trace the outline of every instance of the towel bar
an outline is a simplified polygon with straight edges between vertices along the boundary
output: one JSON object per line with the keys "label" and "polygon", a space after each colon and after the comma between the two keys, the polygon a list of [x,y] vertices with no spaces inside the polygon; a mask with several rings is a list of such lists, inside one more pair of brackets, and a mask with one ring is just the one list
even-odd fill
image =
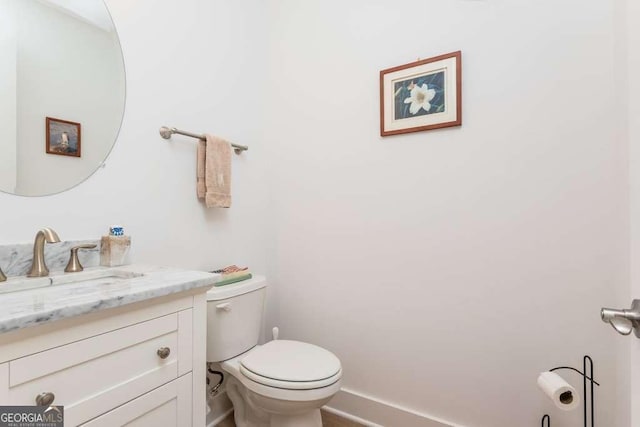
{"label": "towel bar", "polygon": [[[159,131],[162,138],[166,139],[170,139],[173,134],[178,134],[191,137],[202,140],[206,139],[205,135],[197,134],[185,131],[180,130],[176,128],[171,128],[164,126],[162,126]],[[230,145],[234,148],[235,153],[239,155],[244,151],[248,151],[248,146],[233,144]]]}

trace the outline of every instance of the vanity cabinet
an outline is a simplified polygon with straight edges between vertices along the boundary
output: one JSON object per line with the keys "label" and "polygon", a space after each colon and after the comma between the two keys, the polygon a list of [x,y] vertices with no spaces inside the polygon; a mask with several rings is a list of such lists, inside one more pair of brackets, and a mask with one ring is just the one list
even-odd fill
{"label": "vanity cabinet", "polygon": [[163,297],[26,328],[0,335],[0,405],[23,405],[46,404],[53,398],[53,405],[64,405],[65,426],[203,426],[205,422],[205,391],[206,299],[204,290]]}
{"label": "vanity cabinet", "polygon": [[191,414],[192,399],[191,388],[192,374],[190,373],[149,392],[142,396],[88,422],[81,425],[83,427],[144,426],[180,427],[192,425]]}

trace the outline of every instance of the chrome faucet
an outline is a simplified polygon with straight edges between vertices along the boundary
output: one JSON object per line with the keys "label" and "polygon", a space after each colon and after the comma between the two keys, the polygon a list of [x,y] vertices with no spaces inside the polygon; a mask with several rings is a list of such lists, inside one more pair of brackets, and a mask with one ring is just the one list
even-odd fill
{"label": "chrome faucet", "polygon": [[48,276],[49,270],[46,265],[44,255],[44,249],[45,241],[48,243],[56,243],[60,242],[60,239],[56,232],[50,228],[43,228],[37,232],[34,243],[33,252],[33,259],[31,269],[27,275],[27,277],[41,277]]}

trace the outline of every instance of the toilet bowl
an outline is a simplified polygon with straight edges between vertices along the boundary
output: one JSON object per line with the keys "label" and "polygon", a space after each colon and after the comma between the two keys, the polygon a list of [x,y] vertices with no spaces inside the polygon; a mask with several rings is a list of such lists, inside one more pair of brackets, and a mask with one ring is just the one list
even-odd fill
{"label": "toilet bowl", "polygon": [[222,370],[226,372],[226,390],[234,408],[234,416],[237,427],[322,427],[320,408],[330,400],[340,389],[342,374],[340,361],[333,353],[313,344],[288,340],[274,340],[262,345],[257,345],[260,330],[266,283],[264,278],[258,277],[248,281],[213,289],[208,294],[208,322],[207,361],[220,363]]}

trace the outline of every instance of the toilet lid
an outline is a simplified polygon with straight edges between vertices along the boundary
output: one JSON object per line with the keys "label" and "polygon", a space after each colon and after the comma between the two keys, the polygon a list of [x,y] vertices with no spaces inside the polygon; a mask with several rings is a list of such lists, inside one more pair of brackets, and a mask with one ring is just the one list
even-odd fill
{"label": "toilet lid", "polygon": [[313,382],[333,377],[341,371],[341,365],[339,359],[332,353],[320,347],[310,344],[296,341],[282,340],[273,340],[250,351],[240,362],[245,369],[259,376],[275,380],[289,382]]}

